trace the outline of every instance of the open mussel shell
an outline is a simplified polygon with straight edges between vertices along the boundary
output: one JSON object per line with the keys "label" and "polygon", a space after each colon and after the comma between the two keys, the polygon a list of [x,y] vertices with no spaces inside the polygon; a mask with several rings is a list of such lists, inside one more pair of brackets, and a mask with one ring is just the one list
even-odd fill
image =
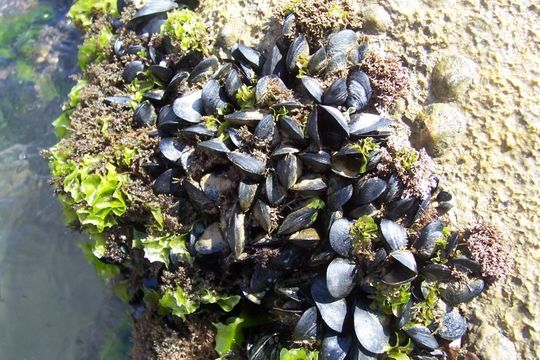
{"label": "open mussel shell", "polygon": [[428,328],[424,326],[420,325],[412,325],[414,326],[403,329],[406,334],[411,338],[416,345],[422,348],[429,350],[436,350],[439,346],[437,339],[433,336]]}
{"label": "open mussel shell", "polygon": [[485,285],[484,280],[476,278],[477,279],[471,279],[467,282],[463,282],[457,281],[445,284],[445,285],[441,291],[441,296],[445,302],[451,305],[456,305],[462,303],[468,302],[480,294],[484,289]]}
{"label": "open mussel shell", "polygon": [[334,298],[339,299],[347,297],[353,289],[355,285],[355,279],[357,271],[356,265],[353,261],[342,258],[335,258],[328,266],[326,273],[327,285],[328,291]]}
{"label": "open mussel shell", "polygon": [[312,249],[318,246],[321,240],[319,235],[316,229],[312,228],[307,228],[298,231],[290,235],[288,239],[291,243],[301,248]]}
{"label": "open mussel shell", "polygon": [[387,243],[391,250],[396,250],[406,247],[408,243],[406,230],[402,226],[395,222],[391,220],[385,219],[381,219],[380,223],[380,227],[383,237]]}
{"label": "open mussel shell", "polygon": [[366,303],[359,299],[356,302],[354,310],[354,327],[356,336],[361,346],[368,351],[375,354],[383,354],[389,344],[390,334],[389,324],[391,320],[385,315],[374,311]]}
{"label": "open mussel shell", "polygon": [[351,336],[345,334],[343,335],[332,332],[327,332],[324,336],[322,340],[321,347],[321,360],[343,360],[346,358],[349,351],[353,343]]}
{"label": "open mussel shell", "polygon": [[351,137],[360,137],[369,135],[381,129],[389,127],[392,123],[392,119],[378,115],[367,113],[358,113],[350,115],[350,131]]}
{"label": "open mussel shell", "polygon": [[198,123],[202,120],[203,108],[203,103],[201,97],[201,91],[197,91],[187,95],[183,96],[174,100],[173,105],[173,111],[176,116],[180,119],[187,122],[192,123]]}
{"label": "open mussel shell", "polygon": [[137,108],[134,113],[133,117],[133,121],[135,126],[142,127],[146,127],[154,125],[156,123],[157,117],[154,106],[148,101],[143,101]]}
{"label": "open mussel shell", "polygon": [[231,163],[247,174],[251,176],[260,177],[264,175],[266,170],[266,161],[258,159],[254,156],[237,151],[227,153],[227,156]]}
{"label": "open mussel shell", "polygon": [[310,99],[321,104],[324,90],[320,82],[316,79],[311,77],[305,76],[300,79],[302,92]]}
{"label": "open mussel shell", "polygon": [[317,308],[314,306],[307,309],[302,315],[298,321],[293,332],[292,338],[295,341],[314,340],[319,338],[320,332],[320,328],[318,324],[318,315]]}
{"label": "open mussel shell", "polygon": [[329,241],[332,248],[336,253],[344,257],[348,257],[352,251],[352,241],[350,233],[350,228],[353,221],[343,218],[334,221],[330,229],[329,236]]}
{"label": "open mussel shell", "polygon": [[437,241],[443,238],[443,225],[441,221],[437,220],[432,222],[427,225],[422,229],[418,238],[414,241],[413,246],[417,251],[418,255],[424,258],[430,258],[434,253],[437,245]]}
{"label": "open mussel shell", "polygon": [[142,8],[137,11],[130,21],[133,23],[141,21],[146,18],[152,16],[160,14],[165,13],[178,7],[178,5],[176,2],[169,0],[151,0],[145,4]]}
{"label": "open mussel shell", "polygon": [[225,120],[229,121],[231,124],[240,126],[244,125],[249,126],[255,126],[262,120],[265,115],[264,113],[257,111],[237,111],[232,113],[225,115]]}
{"label": "open mussel shell", "polygon": [[337,108],[331,106],[321,105],[313,110],[308,119],[307,131],[311,141],[316,147],[324,146],[336,150],[342,147],[344,143],[349,137],[349,128],[347,120]]}
{"label": "open mussel shell", "polygon": [[317,195],[319,195],[326,190],[327,186],[323,178],[312,174],[301,178],[290,188],[290,190],[299,194],[306,197]]}
{"label": "open mussel shell", "polygon": [[319,311],[324,322],[330,329],[339,333],[343,332],[344,328],[345,320],[347,316],[347,304],[346,299],[337,299],[332,296],[328,290],[326,276],[319,276],[312,281],[311,288],[311,294],[316,306]]}
{"label": "open mussel shell", "polygon": [[457,309],[453,309],[452,311],[446,313],[443,318],[437,331],[437,335],[443,339],[449,341],[453,341],[459,339],[464,336],[468,328],[466,319],[461,315]]}
{"label": "open mussel shell", "polygon": [[248,63],[253,69],[257,70],[261,68],[264,62],[264,59],[261,53],[257,50],[253,48],[240,43],[234,45],[231,51],[231,55],[238,61],[244,61]]}
{"label": "open mussel shell", "polygon": [[390,270],[382,277],[381,281],[386,284],[391,285],[399,285],[404,284],[413,280],[416,278],[418,273],[416,261],[413,254],[406,250],[395,250],[389,256],[395,261],[390,266]]}
{"label": "open mussel shell", "polygon": [[194,248],[197,253],[201,255],[209,255],[219,253],[223,253],[229,249],[227,242],[224,240],[219,223],[217,222],[207,227],[201,236],[196,240]]}
{"label": "open mussel shell", "polygon": [[362,154],[360,154],[356,147],[352,144],[346,144],[336,153],[332,157],[332,170],[334,173],[346,178],[354,179],[360,177],[365,170],[367,164],[366,160]]}

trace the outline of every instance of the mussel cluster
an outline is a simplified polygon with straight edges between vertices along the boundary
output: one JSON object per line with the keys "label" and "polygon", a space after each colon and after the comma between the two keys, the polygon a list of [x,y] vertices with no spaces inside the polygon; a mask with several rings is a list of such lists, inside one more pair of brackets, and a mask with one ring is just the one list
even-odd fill
{"label": "mussel cluster", "polygon": [[[242,295],[244,303],[270,316],[276,323],[262,328],[251,337],[246,351],[249,359],[279,359],[279,348],[301,346],[320,350],[321,359],[375,359],[401,347],[418,359],[446,359],[449,344],[464,337],[468,325],[455,306],[480,294],[484,288],[480,265],[460,252],[460,237],[446,228],[440,217],[450,208],[451,195],[439,189],[437,177],[428,170],[417,189],[404,179],[404,173],[417,171],[415,165],[428,155],[397,145],[391,119],[375,111],[370,76],[359,69],[368,47],[351,28],[329,33],[324,47],[313,49],[295,27],[295,15],[285,17],[282,33],[273,46],[263,51],[241,44],[234,45],[227,59],[193,53],[178,55],[168,41],[125,47],[120,36],[113,46],[118,58],[144,51],[148,57],[127,62],[122,74],[125,84],[151,75],[165,86],[145,93],[133,116],[133,124],[160,140],[154,157],[143,166],[153,178],[153,193],[173,196],[176,202],[176,216],[192,218],[188,249],[200,270],[230,280],[227,292]],[[157,34],[167,12],[179,6],[172,1],[151,1],[135,14],[130,24],[140,34]],[[121,95],[108,98],[108,102],[129,106],[132,99]],[[169,272],[187,265],[172,253]]]}

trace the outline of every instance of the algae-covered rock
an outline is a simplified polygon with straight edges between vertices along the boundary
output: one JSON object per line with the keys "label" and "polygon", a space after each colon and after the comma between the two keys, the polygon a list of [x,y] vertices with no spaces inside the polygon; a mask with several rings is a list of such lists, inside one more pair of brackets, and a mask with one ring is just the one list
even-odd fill
{"label": "algae-covered rock", "polygon": [[374,33],[380,33],[385,31],[393,25],[392,20],[388,12],[381,5],[375,4],[367,7],[364,11],[364,18],[363,27],[367,32]]}
{"label": "algae-covered rock", "polygon": [[514,344],[494,327],[488,324],[483,324],[471,335],[471,344],[475,353],[480,354],[483,360],[518,360]]}
{"label": "algae-covered rock", "polygon": [[477,66],[473,61],[466,57],[458,55],[453,55],[439,59],[433,70],[432,77],[432,90],[434,95],[440,100],[453,100],[463,95],[468,88],[476,74],[477,70]]}
{"label": "algae-covered rock", "polygon": [[426,147],[431,156],[441,156],[444,150],[454,145],[459,137],[463,134],[466,127],[466,123],[465,118],[457,106],[446,103],[435,103],[426,107],[418,116],[414,124],[418,145]]}

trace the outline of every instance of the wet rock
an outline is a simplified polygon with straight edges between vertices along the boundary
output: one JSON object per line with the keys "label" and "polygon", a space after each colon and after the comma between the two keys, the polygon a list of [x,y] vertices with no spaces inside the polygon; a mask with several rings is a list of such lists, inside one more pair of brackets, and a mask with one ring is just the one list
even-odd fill
{"label": "wet rock", "polygon": [[465,93],[474,77],[476,76],[477,66],[473,61],[466,57],[457,55],[451,55],[453,56],[442,57],[435,66],[432,73],[432,90],[434,95],[440,100],[453,100],[461,96]]}
{"label": "wet rock", "polygon": [[458,107],[454,105],[446,103],[435,103],[426,107],[417,117],[414,123],[414,136],[418,146],[426,148],[432,157],[441,156],[445,150],[455,145],[463,135],[466,128],[466,121],[464,116]]}
{"label": "wet rock", "polygon": [[493,326],[483,323],[471,336],[471,343],[473,352],[481,355],[482,360],[517,360],[518,358],[514,345],[508,338],[503,335]]}
{"label": "wet rock", "polygon": [[388,12],[382,6],[377,4],[374,4],[367,7],[364,11],[364,15],[363,24],[364,30],[370,33],[380,33],[385,31],[392,26],[392,20]]}

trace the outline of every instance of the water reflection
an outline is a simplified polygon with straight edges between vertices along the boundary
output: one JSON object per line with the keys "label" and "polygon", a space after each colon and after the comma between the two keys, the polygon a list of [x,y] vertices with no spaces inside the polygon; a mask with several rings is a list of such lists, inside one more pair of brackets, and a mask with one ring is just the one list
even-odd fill
{"label": "water reflection", "polygon": [[[67,9],[67,1],[4,1],[0,5],[0,328],[0,358],[8,360],[38,359],[43,360],[92,359],[125,357],[124,342],[129,332],[127,310],[103,284],[86,261],[76,243],[85,240],[84,236],[66,229],[62,222],[61,210],[48,185],[48,171],[46,163],[38,153],[55,142],[50,123],[60,112],[60,106],[71,85],[68,75],[75,70],[75,58],[76,34],[61,20]],[[23,26],[16,26],[17,22],[24,22]],[[1,25],[9,23],[9,28]]]}

